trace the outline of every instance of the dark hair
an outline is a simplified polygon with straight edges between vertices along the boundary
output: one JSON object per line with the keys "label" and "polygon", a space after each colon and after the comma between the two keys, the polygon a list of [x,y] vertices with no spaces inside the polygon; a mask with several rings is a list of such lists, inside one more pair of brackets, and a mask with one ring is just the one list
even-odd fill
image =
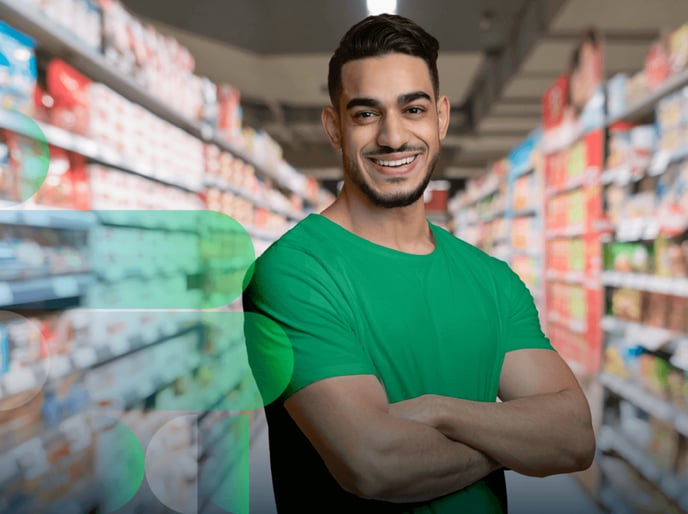
{"label": "dark hair", "polygon": [[391,53],[401,53],[416,57],[422,58],[427,65],[431,77],[435,98],[439,93],[439,76],[436,63],[439,49],[439,44],[436,38],[431,35],[410,19],[398,15],[386,14],[369,16],[352,26],[341,39],[339,44],[329,62],[328,83],[329,96],[334,107],[338,109],[338,99],[342,92],[341,75],[342,68],[347,62],[358,59],[380,56]]}

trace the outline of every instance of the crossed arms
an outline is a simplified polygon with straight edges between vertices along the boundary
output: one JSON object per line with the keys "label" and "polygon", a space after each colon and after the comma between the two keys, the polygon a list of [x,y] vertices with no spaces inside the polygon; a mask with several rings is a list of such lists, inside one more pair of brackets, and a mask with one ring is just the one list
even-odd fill
{"label": "crossed arms", "polygon": [[502,403],[483,403],[435,395],[427,395],[389,405],[384,388],[373,375],[342,376],[318,381],[300,390],[285,401],[286,409],[317,450],[337,482],[346,490],[361,497],[396,502],[407,502],[428,500],[463,488],[504,466],[527,475],[538,476],[582,470],[590,465],[594,454],[595,444],[588,404],[575,377],[560,356],[552,350],[526,349],[506,353],[500,378],[499,393]]}

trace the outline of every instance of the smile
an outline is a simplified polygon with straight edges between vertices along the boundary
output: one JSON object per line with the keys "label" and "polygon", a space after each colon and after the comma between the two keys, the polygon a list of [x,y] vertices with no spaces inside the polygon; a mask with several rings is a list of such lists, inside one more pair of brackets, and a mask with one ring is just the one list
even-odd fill
{"label": "smile", "polygon": [[396,160],[388,160],[370,159],[376,164],[380,166],[389,167],[399,167],[410,164],[415,160],[417,156],[416,155],[402,159]]}

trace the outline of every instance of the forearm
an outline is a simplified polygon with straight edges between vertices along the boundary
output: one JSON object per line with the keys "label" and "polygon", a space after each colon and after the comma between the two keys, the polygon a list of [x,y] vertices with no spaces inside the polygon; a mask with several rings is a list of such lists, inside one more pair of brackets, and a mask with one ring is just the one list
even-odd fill
{"label": "forearm", "polygon": [[394,502],[411,502],[428,500],[451,493],[469,486],[502,466],[485,454],[460,442],[451,440],[432,427],[416,422],[391,418],[386,423],[389,431],[378,433],[377,440],[369,440],[370,458],[365,465],[366,471],[358,476],[365,476],[365,482],[359,487],[355,487],[354,493],[368,498]]}
{"label": "forearm", "polygon": [[574,393],[562,391],[521,398],[499,403],[485,403],[438,396],[433,400],[438,402],[435,426],[447,436],[482,451],[505,466],[526,475],[543,476],[551,474],[575,471],[589,467],[594,451],[594,437],[586,405],[577,405],[581,399]]}

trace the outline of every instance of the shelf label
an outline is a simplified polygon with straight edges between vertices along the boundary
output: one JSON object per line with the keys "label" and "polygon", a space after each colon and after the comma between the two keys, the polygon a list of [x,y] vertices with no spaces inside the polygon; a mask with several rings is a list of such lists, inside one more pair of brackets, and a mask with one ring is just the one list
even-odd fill
{"label": "shelf label", "polygon": [[671,159],[671,154],[668,152],[659,150],[654,156],[652,160],[648,169],[648,174],[651,176],[656,176],[662,174],[666,169]]}
{"label": "shelf label", "polygon": [[57,127],[46,125],[42,125],[42,128],[48,142],[53,145],[69,150],[74,149],[74,137],[68,132]]}
{"label": "shelf label", "polygon": [[38,477],[47,472],[50,467],[45,450],[44,450],[42,441],[39,437],[35,437],[15,448],[13,453],[25,477],[30,480]]}
{"label": "shelf label", "polygon": [[97,362],[97,353],[94,347],[82,347],[75,351],[72,357],[76,367],[80,369],[84,369],[90,367]]}
{"label": "shelf label", "polygon": [[19,212],[13,208],[8,208],[6,209],[0,209],[0,224],[16,224],[19,220]]}
{"label": "shelf label", "polygon": [[78,281],[74,276],[64,276],[60,277],[54,277],[52,280],[52,287],[55,295],[61,298],[78,296],[80,292]]}
{"label": "shelf label", "polygon": [[3,384],[6,391],[10,394],[14,394],[32,389],[39,386],[34,373],[30,369],[23,367],[15,367],[10,369],[10,371],[3,376]]}
{"label": "shelf label", "polygon": [[0,305],[11,305],[14,301],[14,297],[11,286],[8,282],[0,281]]}
{"label": "shelf label", "polygon": [[117,356],[122,354],[128,351],[130,347],[130,343],[128,339],[124,334],[121,334],[116,336],[112,336],[108,344],[109,350],[113,356]]}
{"label": "shelf label", "polygon": [[64,355],[54,355],[49,357],[48,364],[49,362],[48,370],[51,378],[60,378],[66,376],[70,372],[72,368],[71,363],[68,357]]}
{"label": "shelf label", "polygon": [[70,447],[70,451],[75,454],[83,450],[89,446],[91,442],[91,433],[82,415],[76,415],[62,422],[60,426],[60,429],[63,435],[68,442]]}
{"label": "shelf label", "polygon": [[74,145],[74,149],[79,153],[84,156],[93,158],[97,158],[98,154],[98,143],[92,140],[83,137],[75,138]]}

